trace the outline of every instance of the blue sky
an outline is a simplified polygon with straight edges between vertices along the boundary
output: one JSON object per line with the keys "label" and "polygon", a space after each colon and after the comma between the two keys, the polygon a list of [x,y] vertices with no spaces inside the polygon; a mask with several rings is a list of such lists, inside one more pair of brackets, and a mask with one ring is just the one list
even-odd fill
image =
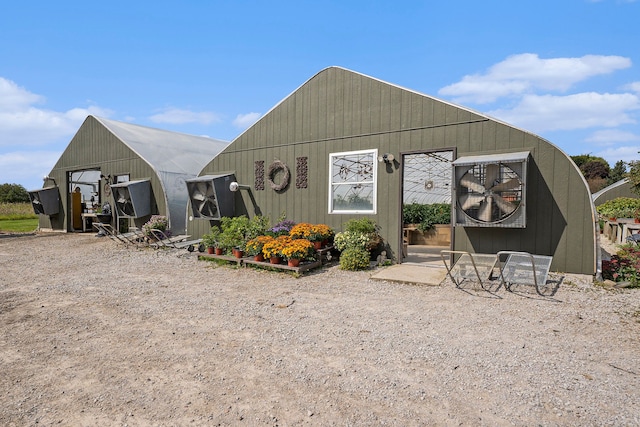
{"label": "blue sky", "polygon": [[18,183],[29,189],[38,188],[88,114],[148,126],[231,141],[256,120],[321,69],[336,65],[482,112],[545,137],[570,155],[589,154],[605,157],[609,162],[639,160],[640,144],[640,0],[403,1],[387,2],[355,1],[162,1],[58,2],[25,0],[4,3],[0,17],[0,183]]}

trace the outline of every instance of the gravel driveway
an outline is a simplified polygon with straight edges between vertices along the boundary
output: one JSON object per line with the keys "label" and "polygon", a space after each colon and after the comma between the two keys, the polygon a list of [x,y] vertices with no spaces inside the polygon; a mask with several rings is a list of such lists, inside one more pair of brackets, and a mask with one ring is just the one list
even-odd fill
{"label": "gravel driveway", "polygon": [[91,234],[54,234],[0,238],[0,426],[50,425],[81,426],[101,425],[358,426],[398,425],[540,426],[638,426],[640,417],[640,290],[603,288],[577,277],[565,277],[555,295],[541,298],[531,288],[491,293],[471,288],[459,290],[446,280],[441,286],[420,286],[373,281],[368,272],[344,272],[334,265],[300,277],[248,268],[219,267],[183,251],[127,248]]}

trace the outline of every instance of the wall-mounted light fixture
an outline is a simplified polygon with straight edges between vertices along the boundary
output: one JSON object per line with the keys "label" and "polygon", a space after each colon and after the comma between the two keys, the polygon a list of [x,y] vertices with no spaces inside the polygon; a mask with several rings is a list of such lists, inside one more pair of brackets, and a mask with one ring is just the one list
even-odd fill
{"label": "wall-mounted light fixture", "polygon": [[381,163],[390,163],[394,161],[395,157],[390,153],[385,153],[385,154],[378,156],[378,161]]}
{"label": "wall-mounted light fixture", "polygon": [[250,188],[250,186],[246,185],[242,185],[234,181],[235,182],[231,182],[229,186],[230,191],[235,192],[239,190],[240,189],[249,190]]}

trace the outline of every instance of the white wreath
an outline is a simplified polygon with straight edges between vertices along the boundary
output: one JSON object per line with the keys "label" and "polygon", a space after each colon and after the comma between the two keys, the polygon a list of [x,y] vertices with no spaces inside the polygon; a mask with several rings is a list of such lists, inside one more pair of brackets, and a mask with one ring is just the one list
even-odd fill
{"label": "white wreath", "polygon": [[[275,191],[280,191],[284,189],[288,186],[290,179],[290,173],[289,169],[285,163],[279,160],[275,160],[269,167],[267,176],[270,187]],[[280,184],[276,184],[273,180],[276,174],[279,170],[283,170],[283,175],[282,180]]]}

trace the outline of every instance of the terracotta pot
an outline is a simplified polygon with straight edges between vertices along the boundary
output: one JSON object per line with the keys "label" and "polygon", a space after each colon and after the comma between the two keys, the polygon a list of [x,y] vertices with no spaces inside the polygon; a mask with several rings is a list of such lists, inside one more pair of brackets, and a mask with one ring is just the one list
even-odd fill
{"label": "terracotta pot", "polygon": [[609,221],[614,222],[616,221],[616,217],[611,217],[610,216]]}
{"label": "terracotta pot", "polygon": [[322,241],[314,241],[313,244],[315,249],[318,250],[322,248]]}
{"label": "terracotta pot", "polygon": [[236,249],[234,253],[234,256],[237,258],[242,258],[244,254],[244,251],[242,250]]}
{"label": "terracotta pot", "polygon": [[270,263],[273,264],[280,264],[282,260],[280,257],[271,257],[270,259]]}
{"label": "terracotta pot", "polygon": [[634,218],[634,222],[636,223],[640,223],[640,218]]}
{"label": "terracotta pot", "polygon": [[214,254],[214,248],[212,247],[208,247],[207,249],[207,253],[210,254]]}
{"label": "terracotta pot", "polygon": [[288,266],[293,267],[298,267],[300,263],[300,260],[298,259],[289,259],[288,262]]}
{"label": "terracotta pot", "polygon": [[214,253],[217,255],[222,255],[223,253],[223,249],[221,248],[215,248]]}
{"label": "terracotta pot", "polygon": [[254,256],[254,261],[263,262],[265,260],[263,255],[261,254],[259,254]]}

